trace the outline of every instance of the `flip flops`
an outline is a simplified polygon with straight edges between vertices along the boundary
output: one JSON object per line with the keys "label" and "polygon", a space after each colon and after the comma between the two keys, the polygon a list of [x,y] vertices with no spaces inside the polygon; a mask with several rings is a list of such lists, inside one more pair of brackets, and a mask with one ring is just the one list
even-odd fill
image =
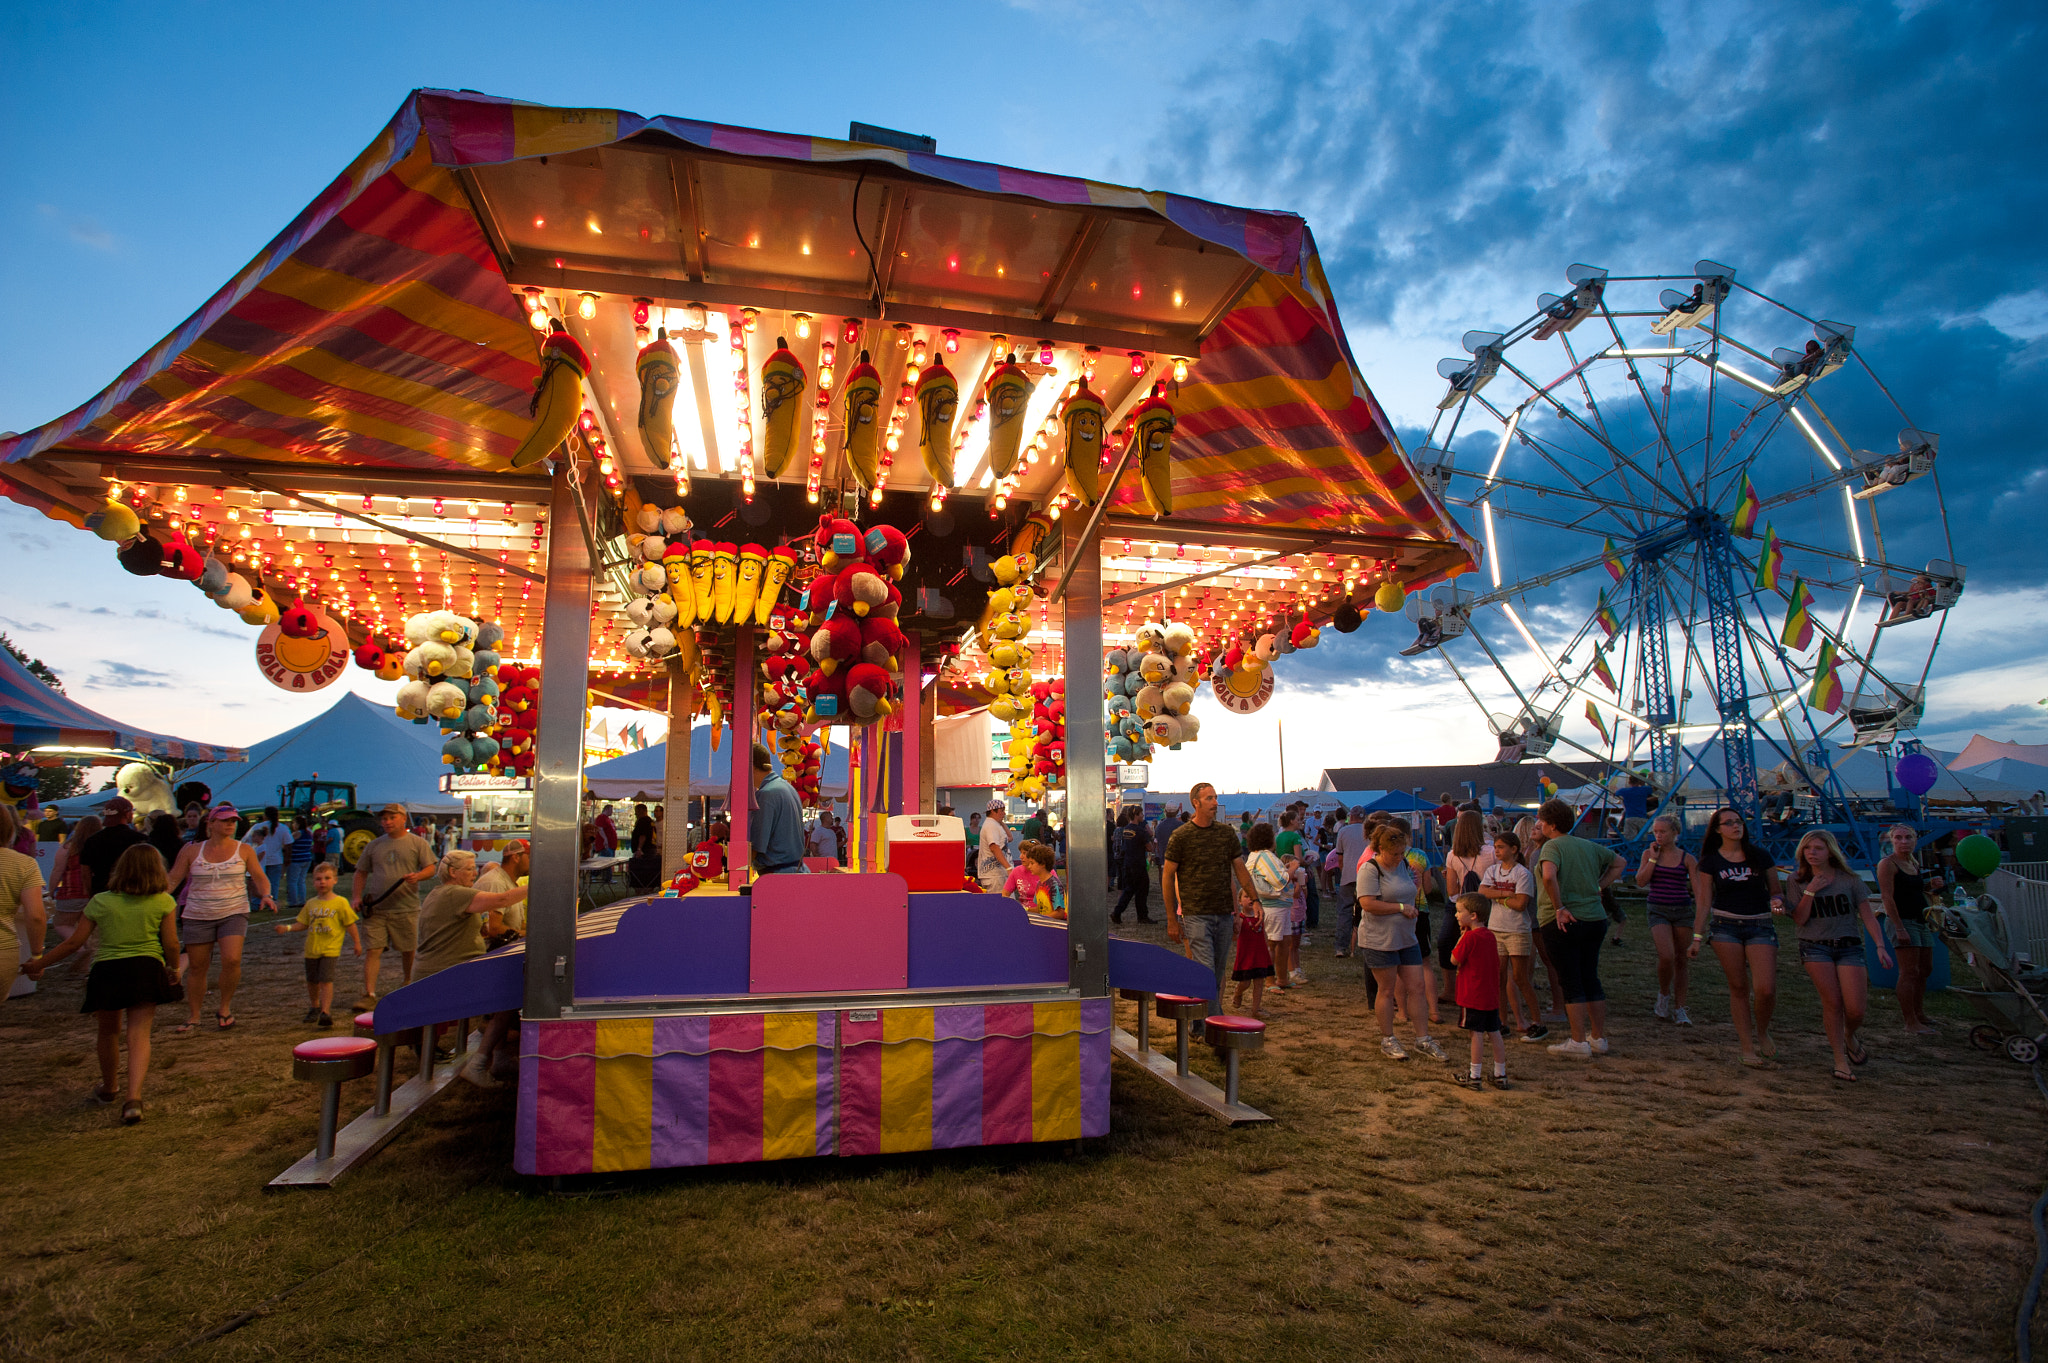
{"label": "flip flops", "polygon": [[191,1033],[194,1028],[194,1024],[188,1021],[179,1023],[173,1026],[170,1030],[173,1035],[185,1035]]}
{"label": "flip flops", "polygon": [[1859,1040],[1855,1043],[1855,1047],[1847,1052],[1849,1058],[1853,1065],[1860,1066],[1868,1063],[1870,1058],[1868,1051]]}
{"label": "flip flops", "polygon": [[232,1015],[216,1013],[217,1029],[223,1031],[232,1029],[236,1024],[236,1020]]}
{"label": "flip flops", "polygon": [[136,1125],[142,1120],[142,1103],[137,1100],[129,1100],[123,1104],[121,1112],[121,1120],[124,1125]]}
{"label": "flip flops", "polygon": [[1832,1076],[1836,1081],[1857,1082],[1858,1076],[1851,1070],[1845,1070],[1837,1068],[1832,1071]]}

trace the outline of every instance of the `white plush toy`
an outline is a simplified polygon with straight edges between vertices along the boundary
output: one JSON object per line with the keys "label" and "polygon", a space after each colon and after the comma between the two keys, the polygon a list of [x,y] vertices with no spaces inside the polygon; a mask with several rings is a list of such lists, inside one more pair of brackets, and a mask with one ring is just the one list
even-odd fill
{"label": "white plush toy", "polygon": [[115,779],[116,790],[134,805],[137,824],[146,827],[150,817],[159,812],[176,813],[177,809],[172,788],[163,775],[145,763],[129,763],[118,769]]}

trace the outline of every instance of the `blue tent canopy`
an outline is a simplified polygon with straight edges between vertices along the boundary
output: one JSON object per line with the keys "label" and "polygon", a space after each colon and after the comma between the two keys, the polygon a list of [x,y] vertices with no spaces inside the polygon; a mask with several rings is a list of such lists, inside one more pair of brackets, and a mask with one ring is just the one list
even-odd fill
{"label": "blue tent canopy", "polygon": [[[625,799],[641,794],[657,797],[664,790],[667,756],[665,741],[585,768],[586,786],[602,799]],[[711,751],[709,723],[694,725],[691,731],[691,795],[720,798],[728,794],[734,737],[728,730],[717,752]],[[820,791],[828,797],[843,796],[847,785],[849,750],[843,740],[829,744],[821,774]]]}
{"label": "blue tent canopy", "polygon": [[[39,681],[18,659],[0,649],[0,748],[25,749],[56,747],[117,750],[160,759],[235,763],[243,760],[242,750],[165,736],[122,724],[91,710]],[[104,761],[111,763],[125,759],[110,755]]]}

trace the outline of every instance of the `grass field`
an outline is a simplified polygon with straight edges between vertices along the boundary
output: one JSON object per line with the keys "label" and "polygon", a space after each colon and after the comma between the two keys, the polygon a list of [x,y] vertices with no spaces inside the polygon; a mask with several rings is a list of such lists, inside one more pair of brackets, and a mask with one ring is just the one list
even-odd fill
{"label": "grass field", "polygon": [[[2048,1111],[2021,1066],[1970,1050],[1959,1020],[1926,1042],[1903,1037],[1889,993],[1875,993],[1862,1083],[1834,1083],[1810,988],[1790,949],[1781,955],[1781,1070],[1739,1069],[1719,969],[1699,964],[1690,1032],[1650,1018],[1653,958],[1638,921],[1626,947],[1607,949],[1614,1055],[1575,1063],[1513,1045],[1514,1092],[1468,1093],[1422,1058],[1396,1065],[1378,1055],[1355,963],[1309,953],[1310,987],[1269,1003],[1269,1051],[1247,1062],[1244,1097],[1279,1120],[1231,1132],[1118,1062],[1111,1136],[1083,1144],[621,1176],[554,1193],[510,1173],[512,1095],[457,1087],[372,1162],[332,1191],[266,1195],[264,1183],[311,1147],[318,1097],[289,1077],[289,1044],[305,1035],[297,939],[254,934],[238,1029],[173,1038],[160,1020],[144,1124],[129,1129],[92,1104],[91,1021],[76,1013],[83,980],[57,969],[35,998],[0,1006],[0,1357],[29,1360],[180,1359],[1297,1359],[1989,1359],[2011,1357],[2012,1313],[2035,1251],[2026,1213],[2043,1182]],[[1443,1029],[1455,1060],[1464,1034]]]}

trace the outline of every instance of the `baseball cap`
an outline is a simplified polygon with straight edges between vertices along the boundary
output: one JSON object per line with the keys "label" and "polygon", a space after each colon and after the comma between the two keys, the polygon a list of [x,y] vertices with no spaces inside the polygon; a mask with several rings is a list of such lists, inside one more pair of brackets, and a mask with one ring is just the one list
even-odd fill
{"label": "baseball cap", "polygon": [[123,796],[115,795],[104,803],[102,807],[103,811],[109,813],[133,813],[135,808],[132,802]]}
{"label": "baseball cap", "polygon": [[379,815],[396,813],[402,817],[409,817],[408,812],[403,805],[394,802],[386,805],[379,811]]}
{"label": "baseball cap", "polygon": [[207,817],[209,822],[223,819],[238,820],[239,813],[235,806],[231,803],[223,801],[215,805],[208,813]]}
{"label": "baseball cap", "polygon": [[527,840],[514,838],[506,841],[501,853],[508,854],[514,851],[529,852],[530,850]]}
{"label": "baseball cap", "polygon": [[987,813],[991,814],[998,815],[1005,813],[1005,807],[1003,803],[999,802],[992,802],[988,807]]}

